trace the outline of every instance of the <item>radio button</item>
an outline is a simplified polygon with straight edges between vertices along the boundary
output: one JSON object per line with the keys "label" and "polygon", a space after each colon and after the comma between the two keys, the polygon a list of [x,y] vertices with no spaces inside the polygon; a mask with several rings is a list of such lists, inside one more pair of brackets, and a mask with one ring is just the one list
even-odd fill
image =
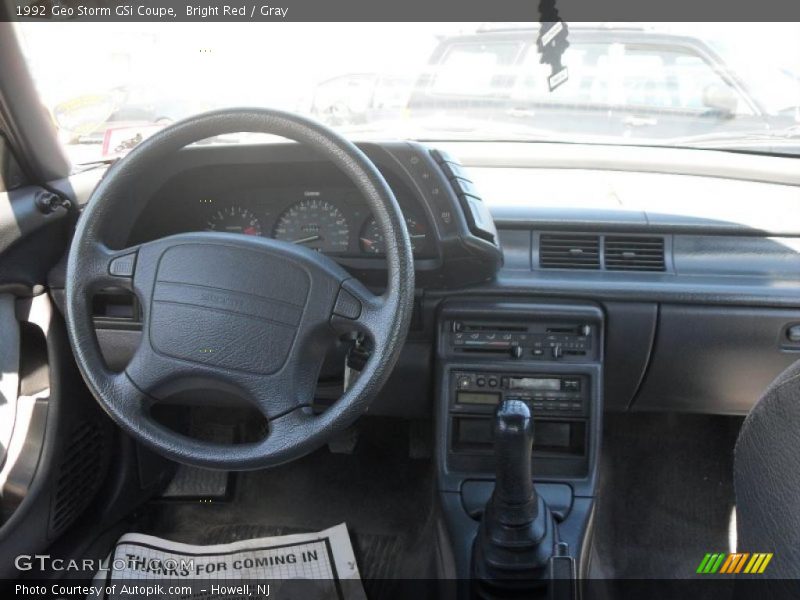
{"label": "radio button", "polygon": [[476,380],[476,384],[480,387],[484,387],[486,384],[486,379],[483,377],[478,377]]}
{"label": "radio button", "polygon": [[498,383],[498,381],[495,377],[491,377],[488,379],[488,383],[489,387],[497,387]]}

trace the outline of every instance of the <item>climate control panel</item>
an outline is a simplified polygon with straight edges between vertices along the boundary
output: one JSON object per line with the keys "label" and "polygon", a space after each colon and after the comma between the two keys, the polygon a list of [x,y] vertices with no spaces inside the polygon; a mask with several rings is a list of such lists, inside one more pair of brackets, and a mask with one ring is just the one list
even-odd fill
{"label": "climate control panel", "polygon": [[448,349],[451,354],[478,355],[530,360],[549,361],[582,362],[595,359],[597,353],[596,334],[596,325],[589,323],[564,322],[504,323],[469,320],[454,320],[449,322],[446,334]]}

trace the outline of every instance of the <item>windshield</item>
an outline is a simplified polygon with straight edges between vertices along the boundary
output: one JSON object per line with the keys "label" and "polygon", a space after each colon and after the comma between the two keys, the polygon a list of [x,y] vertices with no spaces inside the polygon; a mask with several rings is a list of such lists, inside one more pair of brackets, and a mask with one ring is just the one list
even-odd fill
{"label": "windshield", "polygon": [[[41,97],[74,164],[114,158],[169,123],[208,109],[238,106],[264,106],[292,111],[316,118],[354,139],[477,140],[550,141],[677,146],[800,155],[800,27],[796,24],[568,24],[567,47],[560,59],[564,68],[557,74],[541,59],[538,24],[412,23],[239,23],[235,24],[153,23],[18,23],[24,51]],[[243,135],[214,141],[236,142],[253,138]]]}

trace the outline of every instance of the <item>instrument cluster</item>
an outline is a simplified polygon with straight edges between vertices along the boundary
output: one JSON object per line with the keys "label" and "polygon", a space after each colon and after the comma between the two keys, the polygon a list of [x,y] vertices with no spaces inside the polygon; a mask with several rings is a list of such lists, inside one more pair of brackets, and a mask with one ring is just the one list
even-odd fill
{"label": "instrument cluster", "polygon": [[[385,241],[374,217],[361,197],[351,189],[310,189],[292,188],[278,190],[272,188],[263,190],[251,190],[219,197],[200,197],[196,201],[203,214],[202,228],[208,230],[270,237],[309,248],[327,254],[337,256],[381,256],[385,254]],[[398,198],[405,217],[415,256],[426,257],[432,254],[432,239],[426,218],[420,208]]]}

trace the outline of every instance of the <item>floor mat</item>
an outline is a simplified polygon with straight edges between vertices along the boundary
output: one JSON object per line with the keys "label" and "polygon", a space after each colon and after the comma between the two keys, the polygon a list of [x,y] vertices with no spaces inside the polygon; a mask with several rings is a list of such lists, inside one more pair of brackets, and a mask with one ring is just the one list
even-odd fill
{"label": "floor mat", "polygon": [[706,552],[729,551],[729,526],[734,503],[732,476],[734,445],[742,419],[734,417],[664,414],[608,414],[605,419],[599,494],[595,517],[595,534],[592,575],[597,577],[670,579],[692,577]]}
{"label": "floor mat", "polygon": [[430,460],[415,460],[408,457],[407,435],[402,426],[390,423],[383,425],[372,423],[362,433],[353,455],[334,454],[324,449],[288,465],[268,470],[236,474],[230,502],[196,502],[162,501],[148,504],[135,525],[134,530],[180,542],[196,544],[217,544],[258,537],[315,531],[343,521],[347,524],[368,597],[388,597],[382,588],[388,580],[424,578],[433,576],[434,541],[432,511],[434,507],[433,468]]}

